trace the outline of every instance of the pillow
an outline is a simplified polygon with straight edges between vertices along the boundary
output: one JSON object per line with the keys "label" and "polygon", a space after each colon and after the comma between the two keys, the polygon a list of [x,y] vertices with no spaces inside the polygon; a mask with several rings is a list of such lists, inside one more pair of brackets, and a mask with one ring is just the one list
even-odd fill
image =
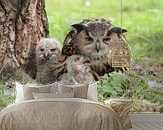
{"label": "pillow", "polygon": [[24,94],[24,99],[27,100],[34,99],[32,92],[33,94],[34,92],[37,93],[50,93],[51,86],[39,87],[32,87],[29,85],[25,86],[24,86],[23,90]]}
{"label": "pillow", "polygon": [[16,97],[15,102],[18,103],[16,102],[20,102],[24,101],[23,87],[23,85],[17,82],[15,83],[16,89]]}
{"label": "pillow", "polygon": [[74,98],[74,93],[58,93],[54,94],[46,93],[33,93],[34,100],[35,99],[48,98]]}
{"label": "pillow", "polygon": [[60,93],[74,93],[74,98],[80,98],[87,99],[88,87],[88,85],[84,84],[75,84],[71,85],[70,83],[70,85],[66,85],[61,83],[58,83],[59,94]]}
{"label": "pillow", "polygon": [[87,99],[90,100],[97,102],[98,100],[98,96],[97,87],[97,83],[95,82],[96,83],[89,84],[87,96]]}
{"label": "pillow", "polygon": [[38,93],[56,93],[58,90],[57,84],[56,82],[52,84],[45,85],[29,84],[23,85],[17,82],[16,83],[16,93],[17,91],[16,98],[16,103],[19,102],[26,100],[33,99],[34,99],[33,95],[32,94],[33,92]]}

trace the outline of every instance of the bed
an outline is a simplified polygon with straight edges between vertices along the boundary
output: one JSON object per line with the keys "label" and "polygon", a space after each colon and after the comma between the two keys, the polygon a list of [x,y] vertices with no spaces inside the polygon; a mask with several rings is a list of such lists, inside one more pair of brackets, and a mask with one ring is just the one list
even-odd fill
{"label": "bed", "polygon": [[44,99],[40,99],[30,100],[24,101],[20,103],[16,103],[10,106],[9,106],[2,111],[0,113],[0,130],[123,130],[125,129],[121,118],[112,110],[96,102],[84,99],[76,98],[48,98]]}
{"label": "bed", "polygon": [[[131,128],[130,120],[128,120],[128,114],[132,106],[132,101],[114,100],[110,100],[103,105],[98,102],[97,89],[97,83],[87,84],[63,84],[58,82],[54,82],[56,83],[44,85],[30,84],[23,85],[19,83],[16,83],[16,102],[6,108],[0,112],[0,130],[124,130],[127,128]],[[110,104],[111,108],[108,107]]]}

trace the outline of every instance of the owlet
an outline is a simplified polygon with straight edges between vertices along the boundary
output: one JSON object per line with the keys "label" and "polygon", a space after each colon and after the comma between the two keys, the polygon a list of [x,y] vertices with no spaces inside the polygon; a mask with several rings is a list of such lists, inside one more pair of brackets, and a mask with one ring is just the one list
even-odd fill
{"label": "owlet", "polygon": [[36,62],[37,68],[37,81],[40,83],[45,84],[52,83],[56,81],[56,77],[54,76],[53,75],[51,70],[51,66],[56,63],[58,63],[58,56],[60,55],[61,51],[61,44],[55,39],[46,38],[42,38],[39,43],[37,47],[36,48],[36,60],[37,64]]}
{"label": "owlet", "polygon": [[90,61],[88,57],[85,57],[81,55],[73,55],[71,56],[66,59],[66,63],[64,64],[66,64],[65,69],[66,67],[66,73],[63,73],[60,78],[61,79],[60,81],[65,84],[72,84],[87,83],[91,83],[95,81],[94,77],[91,71],[90,65]]}

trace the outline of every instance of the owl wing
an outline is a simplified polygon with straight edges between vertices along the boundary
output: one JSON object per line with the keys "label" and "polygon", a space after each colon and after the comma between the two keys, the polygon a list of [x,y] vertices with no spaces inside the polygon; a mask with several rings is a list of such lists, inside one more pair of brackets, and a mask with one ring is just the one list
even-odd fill
{"label": "owl wing", "polygon": [[74,46],[74,40],[76,37],[78,33],[77,29],[73,28],[67,35],[64,41],[62,51],[62,55],[66,56],[66,57],[70,56],[74,54],[79,54],[79,52],[78,48]]}
{"label": "owl wing", "polygon": [[62,55],[61,54],[58,58],[58,63],[56,63],[51,66],[51,70],[53,74],[53,75],[57,81],[61,75],[66,72],[66,57]]}

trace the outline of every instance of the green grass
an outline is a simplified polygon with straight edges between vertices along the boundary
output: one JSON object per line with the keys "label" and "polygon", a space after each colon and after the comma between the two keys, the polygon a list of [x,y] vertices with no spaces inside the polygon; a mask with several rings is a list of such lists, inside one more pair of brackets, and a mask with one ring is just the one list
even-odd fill
{"label": "green grass", "polygon": [[[0,111],[4,108],[8,106],[10,104],[14,103],[15,101],[15,95],[11,96],[4,96],[4,85],[3,80],[0,80]],[[0,79],[1,79],[1,78],[0,77]]]}
{"label": "green grass", "polygon": [[108,97],[113,98],[117,97],[129,98],[136,100],[147,100],[151,102],[159,105],[163,105],[163,98],[162,96],[163,88],[150,88],[148,84],[149,78],[148,76],[142,76],[133,71],[130,71],[126,73],[122,73],[114,72],[110,73],[108,78],[108,75],[104,75],[98,82],[98,92],[101,98],[102,96],[104,99]]}

